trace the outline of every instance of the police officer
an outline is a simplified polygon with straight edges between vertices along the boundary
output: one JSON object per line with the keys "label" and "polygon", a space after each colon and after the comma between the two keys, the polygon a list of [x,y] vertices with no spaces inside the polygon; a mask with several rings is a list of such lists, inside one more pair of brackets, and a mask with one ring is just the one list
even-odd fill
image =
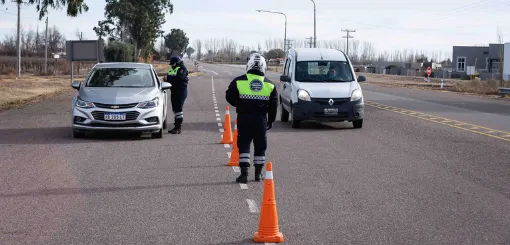
{"label": "police officer", "polygon": [[226,92],[226,98],[227,102],[236,108],[237,116],[238,139],[237,143],[239,151],[239,165],[241,170],[241,174],[235,181],[242,183],[247,183],[248,179],[248,170],[250,166],[250,148],[252,140],[254,144],[254,153],[255,181],[261,181],[262,177],[262,169],[266,161],[265,156],[265,152],[267,148],[267,142],[266,131],[271,129],[272,125],[275,120],[277,112],[278,96],[276,88],[272,81],[264,77],[267,66],[264,57],[257,53],[250,55],[247,65],[247,74],[235,78],[230,84]]}
{"label": "police officer", "polygon": [[171,102],[172,108],[174,115],[174,123],[175,127],[171,130],[169,130],[169,133],[174,134],[181,134],[181,127],[183,120],[183,105],[187,97],[187,87],[189,79],[188,78],[188,71],[183,61],[178,57],[176,56],[171,58],[170,63],[170,68],[167,75],[167,82],[171,83]]}

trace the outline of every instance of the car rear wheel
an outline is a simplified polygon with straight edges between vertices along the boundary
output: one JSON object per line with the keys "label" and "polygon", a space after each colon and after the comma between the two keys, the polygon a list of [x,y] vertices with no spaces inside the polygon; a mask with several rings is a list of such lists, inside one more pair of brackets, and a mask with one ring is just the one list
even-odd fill
{"label": "car rear wheel", "polygon": [[284,109],[283,104],[281,104],[281,121],[284,122],[288,122],[289,118],[289,112],[285,110],[285,107]]}
{"label": "car rear wheel", "polygon": [[363,124],[363,119],[359,120],[353,121],[353,127],[358,129],[361,128],[362,128]]}

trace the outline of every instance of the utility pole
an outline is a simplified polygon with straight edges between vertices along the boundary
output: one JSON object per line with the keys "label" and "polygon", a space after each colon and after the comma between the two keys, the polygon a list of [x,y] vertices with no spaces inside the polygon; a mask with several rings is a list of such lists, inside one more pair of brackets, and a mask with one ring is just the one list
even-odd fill
{"label": "utility pole", "polygon": [[17,2],[17,41],[16,40],[17,51],[18,55],[17,53],[17,79],[21,78],[20,77],[21,65],[21,46],[20,27],[20,9],[21,3],[18,2],[16,1],[18,0],[13,0],[13,2]]}
{"label": "utility pole", "polygon": [[317,46],[316,40],[317,42],[316,35],[316,5],[314,0],[310,0],[313,2],[314,8],[314,48],[318,47]]}
{"label": "utility pole", "polygon": [[346,46],[347,46],[346,49],[346,54],[348,58],[349,48],[349,38],[354,38],[354,37],[349,35],[349,33],[353,32],[357,32],[355,30],[343,29],[340,31],[348,33],[346,34],[348,35],[342,37],[345,38],[346,38],[347,41]]}
{"label": "utility pole", "polygon": [[45,75],[47,75],[48,59],[48,17],[46,17],[46,22],[45,39],[45,64],[44,69]]}
{"label": "utility pole", "polygon": [[312,48],[312,44],[314,44],[313,39],[313,37],[310,37],[305,39],[309,39],[308,45],[309,43],[310,47],[311,48]]}

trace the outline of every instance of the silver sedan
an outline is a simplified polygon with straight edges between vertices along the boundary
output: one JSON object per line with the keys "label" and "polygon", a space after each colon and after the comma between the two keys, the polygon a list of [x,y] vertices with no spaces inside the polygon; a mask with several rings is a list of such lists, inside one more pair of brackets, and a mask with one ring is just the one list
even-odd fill
{"label": "silver sedan", "polygon": [[78,138],[84,137],[86,131],[112,130],[150,132],[153,138],[162,138],[163,132],[167,124],[167,108],[168,102],[167,90],[171,88],[171,84],[160,80],[151,64],[135,63],[121,63],[97,63],[83,82],[73,82],[72,87],[79,91],[73,99],[72,108],[72,119],[73,137]]}

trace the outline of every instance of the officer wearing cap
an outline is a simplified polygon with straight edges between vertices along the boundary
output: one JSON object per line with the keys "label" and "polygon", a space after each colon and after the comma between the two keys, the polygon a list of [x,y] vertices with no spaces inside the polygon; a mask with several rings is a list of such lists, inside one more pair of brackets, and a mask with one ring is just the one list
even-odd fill
{"label": "officer wearing cap", "polygon": [[170,68],[167,75],[166,80],[172,85],[171,89],[171,102],[172,108],[174,115],[174,123],[175,127],[171,130],[169,130],[169,133],[174,134],[181,134],[181,127],[183,120],[183,105],[187,97],[187,87],[189,79],[188,78],[188,71],[183,61],[178,57],[176,56],[171,58],[170,63]]}
{"label": "officer wearing cap", "polygon": [[275,84],[264,76],[267,68],[265,59],[262,55],[255,53],[250,55],[247,65],[247,74],[235,78],[230,84],[226,92],[226,98],[227,102],[236,108],[237,118],[238,138],[237,143],[239,151],[239,164],[241,171],[241,175],[235,181],[242,183],[247,183],[248,179],[248,172],[250,165],[250,148],[252,140],[254,144],[254,155],[253,164],[255,168],[255,181],[261,181],[262,177],[262,169],[266,161],[265,154],[267,147],[267,142],[266,131],[272,128],[272,125],[276,118],[278,102],[278,95]]}

